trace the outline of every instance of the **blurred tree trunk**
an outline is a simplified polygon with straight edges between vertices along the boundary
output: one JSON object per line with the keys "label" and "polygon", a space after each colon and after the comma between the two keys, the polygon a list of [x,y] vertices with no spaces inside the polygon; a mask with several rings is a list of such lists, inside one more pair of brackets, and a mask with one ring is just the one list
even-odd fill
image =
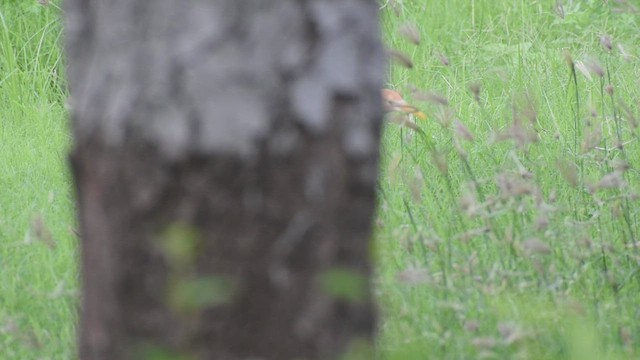
{"label": "blurred tree trunk", "polygon": [[81,238],[82,299],[79,329],[80,359],[318,359],[370,357],[375,320],[370,283],[370,226],[374,211],[381,107],[379,96],[383,73],[383,51],[379,42],[376,0],[208,0],[123,0],[117,1],[65,0],[65,26],[74,146],[71,159],[78,197]]}

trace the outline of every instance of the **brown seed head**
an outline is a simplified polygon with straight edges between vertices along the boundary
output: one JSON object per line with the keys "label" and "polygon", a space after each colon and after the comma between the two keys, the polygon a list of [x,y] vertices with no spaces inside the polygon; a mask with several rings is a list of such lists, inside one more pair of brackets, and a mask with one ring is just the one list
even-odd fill
{"label": "brown seed head", "polygon": [[578,184],[578,169],[575,163],[571,162],[567,160],[559,160],[557,164],[559,169],[560,173],[571,186],[576,187]]}
{"label": "brown seed head", "polygon": [[476,337],[471,340],[472,345],[478,349],[480,350],[485,349],[491,349],[497,346],[498,342],[496,338],[490,337]]}
{"label": "brown seed head", "polygon": [[480,101],[480,97],[481,85],[478,83],[471,83],[469,86],[469,90],[471,91],[474,96],[475,101],[479,103]]}
{"label": "brown seed head", "polygon": [[620,189],[626,186],[626,182],[624,181],[622,173],[619,171],[612,171],[614,172],[604,175],[596,185],[598,189],[616,188]]}
{"label": "brown seed head", "polygon": [[454,122],[454,127],[456,135],[460,138],[466,140],[470,142],[474,142],[474,138],[470,131],[465,127],[463,123],[456,119]]}
{"label": "brown seed head", "polygon": [[605,73],[605,72],[602,66],[594,59],[589,59],[585,64],[589,71],[595,74],[599,77],[604,77]]}
{"label": "brown seed head", "polygon": [[439,52],[438,51],[437,56],[440,62],[443,66],[448,66],[450,65],[450,61],[448,57],[444,54]]}
{"label": "brown seed head", "polygon": [[631,165],[626,161],[621,159],[617,159],[613,160],[611,165],[613,168],[615,170],[623,173],[631,169]]}
{"label": "brown seed head", "polygon": [[581,73],[590,81],[592,81],[593,80],[589,70],[588,71],[587,67],[582,61],[578,60],[579,61],[576,61],[574,65],[574,69],[578,70]]}
{"label": "brown seed head", "polygon": [[565,61],[569,67],[573,68],[574,64],[574,61],[569,50],[570,49],[565,48],[563,51]]}
{"label": "brown seed head", "polygon": [[631,129],[634,130],[638,128],[638,120],[632,109],[625,103],[621,101],[621,107],[622,107],[625,114],[625,117],[628,121]]}
{"label": "brown seed head", "polygon": [[41,241],[45,244],[51,249],[55,249],[57,246],[57,244],[53,237],[51,232],[45,223],[43,217],[39,214],[38,214],[32,218],[31,225],[31,231],[35,236],[37,240]]}
{"label": "brown seed head", "polygon": [[433,104],[445,106],[449,106],[449,100],[445,97],[436,93],[432,92],[416,92],[413,97],[417,100],[429,102]]}
{"label": "brown seed head", "polygon": [[405,54],[399,51],[391,49],[388,49],[387,52],[388,55],[391,59],[392,60],[400,65],[409,69],[413,69],[413,64],[410,58]]}
{"label": "brown seed head", "polygon": [[440,171],[442,175],[447,176],[448,174],[448,161],[446,155],[438,151],[432,151],[431,154],[431,159],[434,164],[439,171]]}
{"label": "brown seed head", "polygon": [[537,216],[536,221],[536,229],[539,231],[543,231],[547,229],[549,225],[549,218],[547,214],[542,213]]}
{"label": "brown seed head", "polygon": [[454,148],[456,152],[460,157],[461,159],[465,161],[468,160],[468,155],[466,151],[464,149],[458,138],[455,138],[453,142]]}
{"label": "brown seed head", "polygon": [[620,53],[625,61],[631,61],[633,58],[633,56],[628,53],[622,44],[618,43],[617,46],[617,47],[620,52]]}
{"label": "brown seed head", "polygon": [[619,337],[624,345],[628,348],[631,348],[634,342],[634,338],[629,328],[624,326],[619,328]]}
{"label": "brown seed head", "polygon": [[556,5],[554,9],[556,15],[562,19],[566,18],[565,17],[565,12],[564,7],[561,1],[557,0],[559,1],[556,1]]}
{"label": "brown seed head", "polygon": [[425,184],[424,179],[421,171],[417,167],[413,177],[409,178],[408,184],[413,200],[417,202],[422,202],[422,190]]}
{"label": "brown seed head", "polygon": [[511,344],[520,340],[525,337],[523,330],[517,324],[510,322],[502,322],[497,325],[499,333],[502,337],[505,344]]}
{"label": "brown seed head", "polygon": [[387,2],[396,17],[400,17],[402,13],[402,4],[400,4],[398,0],[390,0]]}
{"label": "brown seed head", "polygon": [[605,92],[610,96],[612,96],[614,93],[614,87],[611,85],[609,84],[605,86]]}
{"label": "brown seed head", "polygon": [[469,332],[475,332],[480,328],[480,324],[479,321],[475,320],[467,320],[464,324],[464,329]]}
{"label": "brown seed head", "polygon": [[416,24],[412,23],[406,23],[401,25],[398,29],[399,34],[406,38],[408,40],[415,45],[419,45],[421,40],[420,33],[419,29]]}
{"label": "brown seed head", "polygon": [[526,254],[530,255],[539,254],[547,254],[551,252],[550,246],[546,243],[536,238],[531,238],[526,240],[522,243],[522,247]]}
{"label": "brown seed head", "polygon": [[404,270],[397,273],[396,278],[400,283],[411,284],[419,284],[428,282],[431,279],[426,269],[421,269],[413,268],[409,268]]}
{"label": "brown seed head", "polygon": [[594,126],[589,128],[583,140],[582,147],[582,151],[585,153],[593,149],[601,143],[602,137],[602,132],[600,126]]}
{"label": "brown seed head", "polygon": [[600,42],[603,47],[604,47],[606,51],[610,52],[612,49],[613,48],[612,43],[610,36],[606,35],[602,35],[600,38]]}

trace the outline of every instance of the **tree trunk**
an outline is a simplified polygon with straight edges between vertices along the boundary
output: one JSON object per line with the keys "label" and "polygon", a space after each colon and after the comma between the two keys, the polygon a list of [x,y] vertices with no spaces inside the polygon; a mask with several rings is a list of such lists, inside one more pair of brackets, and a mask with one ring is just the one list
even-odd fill
{"label": "tree trunk", "polygon": [[74,143],[71,159],[79,204],[83,296],[80,315],[79,347],[80,359],[294,359],[370,358],[375,321],[370,282],[370,226],[374,211],[381,109],[379,90],[382,83],[384,59],[378,33],[376,0],[117,0],[113,1],[65,0],[66,38]]}

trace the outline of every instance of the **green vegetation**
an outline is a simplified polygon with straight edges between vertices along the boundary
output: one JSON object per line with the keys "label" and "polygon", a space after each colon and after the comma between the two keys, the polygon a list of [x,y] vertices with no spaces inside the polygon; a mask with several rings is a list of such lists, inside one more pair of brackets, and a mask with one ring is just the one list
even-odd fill
{"label": "green vegetation", "polygon": [[67,151],[70,139],[64,104],[66,95],[61,62],[61,23],[59,10],[52,5],[45,7],[34,1],[2,1],[0,7],[0,270],[0,359],[71,359],[75,351],[75,329],[78,280],[75,226],[72,188],[67,167]]}
{"label": "green vegetation", "polygon": [[[623,2],[583,1],[528,1],[453,0],[449,1],[391,0],[383,4],[382,25],[386,45],[412,59],[413,69],[392,65],[388,85],[400,91],[431,118],[426,121],[416,120],[427,136],[390,124],[384,138],[377,231],[378,287],[384,318],[378,347],[384,358],[399,359],[633,359],[638,358],[640,285],[638,207],[639,148],[637,134],[640,93],[638,54],[640,17]],[[411,30],[417,26],[421,40],[419,45],[412,44]]]}
{"label": "green vegetation", "polygon": [[[379,208],[376,224],[377,291],[383,316],[377,348],[383,359],[634,359],[640,357],[640,304],[638,197],[640,154],[637,136],[640,94],[640,17],[630,2],[599,1],[383,0],[381,14],[385,43],[408,56],[414,68],[390,67],[389,87],[398,89],[430,118],[417,121],[426,136],[392,123],[386,126],[383,142]],[[38,1],[4,1],[0,7],[0,244],[0,351],[6,359],[65,359],[74,358],[78,273],[73,194],[66,158],[70,143],[61,60],[61,22],[58,1],[43,7]],[[414,45],[397,30],[414,23],[422,41]]]}

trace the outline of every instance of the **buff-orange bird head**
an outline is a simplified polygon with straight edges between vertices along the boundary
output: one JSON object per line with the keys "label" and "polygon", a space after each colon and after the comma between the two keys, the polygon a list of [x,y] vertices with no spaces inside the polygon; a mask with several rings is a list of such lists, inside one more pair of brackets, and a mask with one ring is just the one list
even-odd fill
{"label": "buff-orange bird head", "polygon": [[393,90],[387,89],[382,89],[382,95],[384,111],[387,112],[401,112],[415,115],[417,117],[423,120],[427,118],[425,114],[420,111],[414,106],[405,101],[399,93]]}

